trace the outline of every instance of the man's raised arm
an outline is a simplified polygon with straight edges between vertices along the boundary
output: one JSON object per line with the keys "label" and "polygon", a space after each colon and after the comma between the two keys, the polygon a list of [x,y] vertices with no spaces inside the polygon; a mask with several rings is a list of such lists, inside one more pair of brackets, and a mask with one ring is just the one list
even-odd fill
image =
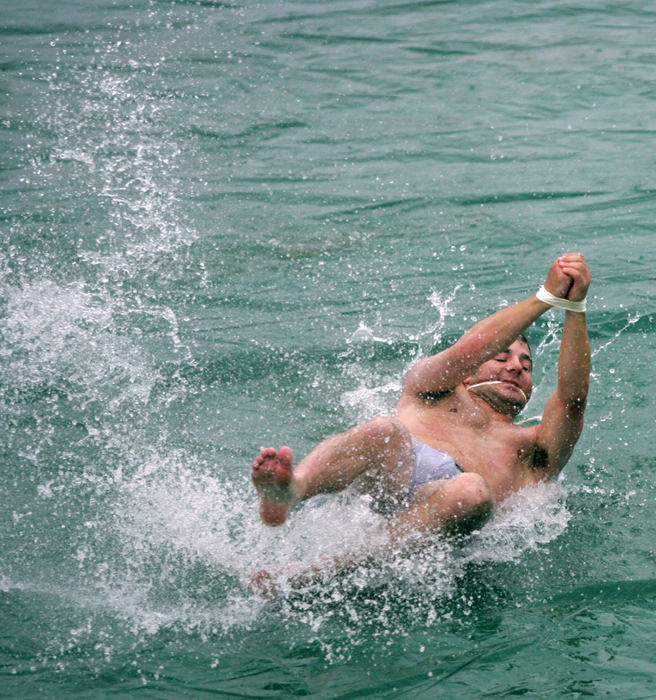
{"label": "man's raised arm", "polygon": [[[419,361],[408,372],[405,379],[404,392],[416,395],[447,392],[452,390],[475,371],[481,364],[507,348],[536,320],[551,306],[533,296],[521,302],[498,311],[475,325],[462,336],[454,345],[435,355]],[[561,270],[567,256],[563,255],[553,263],[544,287],[555,296],[566,298],[573,280]]]}
{"label": "man's raised arm", "polygon": [[[537,428],[537,445],[547,453],[547,468],[549,476],[555,476],[566,464],[582,431],[584,414],[589,386],[590,360],[591,353],[585,313],[566,311],[559,358],[557,388],[547,402],[541,425]],[[568,277],[570,286],[566,298],[571,301],[584,301],[591,279],[590,271],[583,255],[571,254],[562,257],[561,271]]]}

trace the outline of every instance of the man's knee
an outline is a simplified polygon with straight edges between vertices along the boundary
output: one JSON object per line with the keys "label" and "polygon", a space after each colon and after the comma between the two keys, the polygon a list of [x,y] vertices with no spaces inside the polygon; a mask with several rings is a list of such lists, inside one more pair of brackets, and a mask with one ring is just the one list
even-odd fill
{"label": "man's knee", "polygon": [[408,430],[399,420],[388,416],[382,416],[370,420],[362,424],[356,429],[362,438],[374,449],[381,451],[388,449],[396,449],[399,445],[408,446],[411,444],[411,438]]}
{"label": "man's knee", "polygon": [[476,527],[484,523],[492,515],[495,505],[495,500],[491,488],[485,479],[477,473],[467,472],[451,480],[450,488],[453,510],[453,515],[457,523],[465,526]]}
{"label": "man's knee", "polygon": [[495,503],[493,494],[486,480],[476,473],[466,472],[450,479],[432,482],[421,487],[416,494],[416,499],[407,511],[396,518],[392,527],[393,532],[402,536],[412,532],[421,535],[440,533],[449,534],[467,534],[483,526],[493,513]]}

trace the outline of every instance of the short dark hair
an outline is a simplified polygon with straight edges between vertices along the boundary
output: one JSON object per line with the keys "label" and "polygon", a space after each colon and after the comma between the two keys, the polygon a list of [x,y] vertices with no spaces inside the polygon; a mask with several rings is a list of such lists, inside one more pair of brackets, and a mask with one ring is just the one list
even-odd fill
{"label": "short dark hair", "polygon": [[525,334],[521,333],[518,337],[518,339],[522,340],[527,346],[529,350],[530,356],[531,354],[531,359],[533,359],[532,350],[531,346]]}

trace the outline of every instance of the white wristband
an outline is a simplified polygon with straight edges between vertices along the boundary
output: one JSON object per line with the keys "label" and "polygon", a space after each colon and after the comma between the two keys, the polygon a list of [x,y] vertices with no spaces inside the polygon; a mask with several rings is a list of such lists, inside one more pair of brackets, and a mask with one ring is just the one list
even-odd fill
{"label": "white wristband", "polygon": [[546,290],[544,286],[541,287],[536,294],[536,296],[539,300],[551,306],[558,307],[570,311],[581,313],[586,312],[586,300],[578,301],[572,301],[555,296]]}

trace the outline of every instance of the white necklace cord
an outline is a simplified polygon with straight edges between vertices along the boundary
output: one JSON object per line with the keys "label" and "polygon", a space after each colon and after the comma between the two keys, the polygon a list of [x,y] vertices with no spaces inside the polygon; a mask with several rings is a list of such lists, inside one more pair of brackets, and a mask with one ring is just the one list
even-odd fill
{"label": "white necklace cord", "polygon": [[[500,380],[488,380],[490,381],[485,381],[470,385],[466,387],[468,391],[482,386],[500,384],[505,383]],[[525,393],[519,386],[514,387],[519,390],[523,397],[525,402],[528,402],[528,398]]]}

